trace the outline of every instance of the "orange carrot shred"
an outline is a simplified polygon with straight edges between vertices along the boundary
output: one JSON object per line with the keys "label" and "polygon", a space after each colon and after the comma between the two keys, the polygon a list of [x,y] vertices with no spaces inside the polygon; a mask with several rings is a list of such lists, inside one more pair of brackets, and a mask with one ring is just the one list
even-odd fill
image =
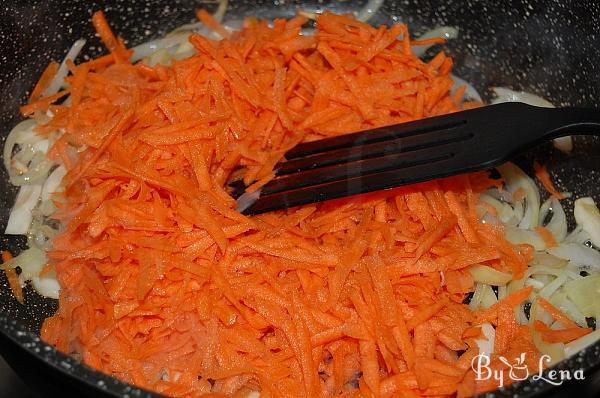
{"label": "orange carrot shred", "polygon": [[31,93],[29,98],[29,102],[37,100],[42,94],[52,80],[56,73],[58,69],[59,65],[56,61],[51,61],[43,72]]}
{"label": "orange carrot shred", "polygon": [[557,243],[555,238],[551,231],[546,228],[542,226],[535,227],[535,231],[541,236],[545,243],[548,248],[556,247]]}
{"label": "orange carrot shred", "polygon": [[562,193],[558,192],[551,179],[550,175],[545,166],[541,165],[538,161],[534,161],[534,170],[535,174],[538,179],[542,184],[547,191],[555,198],[560,200],[565,199],[564,195]]}
{"label": "orange carrot shred", "polygon": [[[5,268],[4,271],[11,290],[14,296],[20,304],[24,304],[24,296],[22,288],[16,270],[13,268]],[[2,250],[2,262],[5,263],[13,257],[11,253],[6,250]]]}
{"label": "orange carrot shred", "polygon": [[231,37],[231,33],[226,29],[217,21],[213,17],[213,16],[203,9],[199,9],[196,14],[198,19],[202,22],[208,27],[216,32],[222,37],[227,39]]}

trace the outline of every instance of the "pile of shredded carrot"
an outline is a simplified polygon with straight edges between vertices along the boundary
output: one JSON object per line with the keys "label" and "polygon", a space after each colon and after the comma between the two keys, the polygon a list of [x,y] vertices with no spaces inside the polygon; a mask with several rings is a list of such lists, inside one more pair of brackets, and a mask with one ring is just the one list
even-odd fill
{"label": "pile of shredded carrot", "polygon": [[[51,110],[53,118],[37,130],[42,134],[65,131],[49,152],[68,168],[64,194],[56,195],[57,217],[67,229],[53,241],[48,269],[54,269],[62,286],[57,314],[44,322],[42,338],[62,351],[79,354],[86,364],[123,380],[174,397],[210,394],[242,395],[259,390],[264,397],[345,396],[381,397],[466,396],[496,388],[497,380],[477,381],[470,362],[480,352],[475,340],[484,338],[479,326],[486,321],[497,327],[491,368],[502,368],[498,355],[513,359],[523,354],[536,370],[539,356],[527,326],[517,325],[513,309],[529,297],[530,287],[517,292],[487,310],[473,313],[463,301],[475,284],[467,268],[480,263],[521,277],[532,257],[533,247],[507,243],[502,227],[478,222],[478,193],[500,182],[480,173],[250,217],[239,214],[225,186],[234,173],[250,185],[273,179],[273,168],[285,151],[299,142],[461,110],[464,88],[450,94],[452,60],[441,52],[427,63],[414,56],[406,25],[376,28],[350,17],[326,13],[318,17],[315,36],[299,35],[305,17],[268,23],[248,19],[242,32],[230,33],[202,11],[198,17],[226,38],[217,42],[193,33],[190,39],[198,54],[163,67],[129,63],[131,52],[112,32],[100,11],[92,19],[110,54],[78,65],[70,63],[69,88],[50,98],[36,98],[22,108],[23,114]],[[573,337],[575,332],[544,331],[554,341]],[[55,102],[69,93],[69,105]]]}

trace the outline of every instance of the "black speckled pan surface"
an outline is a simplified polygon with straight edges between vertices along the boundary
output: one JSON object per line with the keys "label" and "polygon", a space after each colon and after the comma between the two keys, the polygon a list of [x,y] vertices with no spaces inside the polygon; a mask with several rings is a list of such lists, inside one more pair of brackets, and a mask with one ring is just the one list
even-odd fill
{"label": "black speckled pan surface", "polygon": [[[460,37],[448,44],[448,50],[455,59],[457,75],[471,82],[489,99],[489,86],[506,86],[542,95],[558,105],[573,105],[597,107],[600,91],[600,2],[592,0],[500,1],[408,0],[388,1],[372,19],[373,23],[407,22],[415,35],[442,24],[459,27]],[[82,37],[89,40],[84,57],[94,56],[102,51],[89,23],[92,11],[104,9],[115,30],[132,45],[160,35],[184,23],[191,22],[197,7],[215,9],[214,1],[152,0],[79,1],[71,0],[28,1],[2,0],[0,4],[0,127],[3,136],[19,121],[18,108],[44,67],[51,59],[60,60],[74,41]],[[0,279],[0,352],[27,382],[45,395],[76,396],[116,396],[131,397],[156,396],[96,372],[42,343],[37,335],[42,320],[56,310],[57,304],[28,290],[25,306],[18,304],[11,295],[2,272]],[[514,160],[528,170],[533,159],[542,161],[559,180],[559,188],[574,192],[576,197],[590,195],[600,201],[600,139],[576,137],[574,153],[566,157],[547,144]],[[236,18],[249,14],[264,18],[292,16],[298,7],[310,10],[332,9],[343,12],[359,9],[366,1],[231,1],[228,14]],[[600,368],[600,342],[557,366],[562,369],[584,369],[589,378]],[[528,380],[488,395],[497,397],[549,395],[552,386],[542,381],[535,382]],[[0,169],[0,229],[4,229],[16,192],[8,183],[5,171]],[[15,252],[24,247],[24,239],[4,236],[0,240],[0,248]],[[600,390],[589,390],[581,396],[600,396]],[[565,207],[572,210],[572,201]],[[552,396],[563,395],[555,391]]]}

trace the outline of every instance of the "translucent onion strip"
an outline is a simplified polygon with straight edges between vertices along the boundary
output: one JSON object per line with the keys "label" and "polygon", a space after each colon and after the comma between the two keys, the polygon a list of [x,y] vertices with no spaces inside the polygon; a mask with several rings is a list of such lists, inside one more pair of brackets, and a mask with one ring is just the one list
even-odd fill
{"label": "translucent onion strip", "polygon": [[46,201],[50,199],[53,193],[59,192],[59,188],[63,178],[66,175],[67,171],[64,166],[61,165],[54,170],[48,177],[45,182],[42,189],[41,196],[41,201]]}
{"label": "translucent onion strip", "polygon": [[357,19],[361,21],[366,22],[374,15],[376,14],[383,4],[385,0],[369,0],[365,6],[359,11],[357,15]]}
{"label": "translucent onion strip", "polygon": [[4,161],[4,165],[9,174],[11,184],[19,186],[29,184],[37,184],[43,182],[53,164],[46,156],[49,144],[48,140],[36,134],[33,130],[37,123],[32,119],[27,119],[13,128],[7,136],[3,150]]}
{"label": "translucent onion strip", "polygon": [[549,253],[556,257],[568,260],[570,264],[582,270],[590,270],[596,272],[600,272],[600,252],[592,248],[590,248],[584,245],[573,243],[562,243],[558,246],[547,250]]}
{"label": "translucent onion strip", "polygon": [[592,242],[595,246],[600,247],[600,212],[594,201],[591,197],[585,197],[576,200],[574,204],[574,214],[576,221],[589,236]]}
{"label": "translucent onion strip", "polygon": [[564,348],[564,352],[567,357],[572,356],[581,350],[591,345],[600,339],[600,328],[591,333],[569,343],[565,344]]}
{"label": "translucent onion strip", "polygon": [[5,234],[14,235],[23,235],[27,233],[33,218],[32,211],[37,204],[41,193],[42,187],[41,185],[25,185],[21,187],[17,196],[15,204],[10,214],[5,231]]}
{"label": "translucent onion strip", "polygon": [[512,193],[516,192],[521,187],[525,193],[525,211],[523,217],[518,224],[519,228],[526,229],[533,229],[538,225],[540,205],[540,194],[533,180],[518,167],[512,163],[508,162],[497,168],[497,169],[503,177],[508,191]]}
{"label": "translucent onion strip", "polygon": [[471,274],[474,281],[494,286],[505,285],[512,279],[512,275],[509,273],[502,272],[495,269],[489,266],[481,265],[471,266],[468,270]]}
{"label": "translucent onion strip", "polygon": [[480,354],[488,357],[494,352],[495,336],[495,329],[491,324],[486,322],[481,325],[481,330],[484,336],[484,337],[476,340],[476,343],[479,349]]}
{"label": "translucent onion strip", "polygon": [[64,79],[68,74],[69,70],[67,64],[68,60],[74,61],[77,57],[85,45],[87,40],[80,39],[75,41],[62,62],[58,69],[56,74],[48,86],[43,92],[42,96],[47,96],[52,95],[57,93],[65,83]]}
{"label": "translucent onion strip", "polygon": [[[540,214],[539,218],[541,226],[547,215],[552,211],[552,218],[545,226],[553,235],[557,242],[562,242],[567,235],[567,221],[565,212],[559,200],[553,197],[551,197],[543,203],[540,209]],[[598,227],[600,232],[600,214]]]}

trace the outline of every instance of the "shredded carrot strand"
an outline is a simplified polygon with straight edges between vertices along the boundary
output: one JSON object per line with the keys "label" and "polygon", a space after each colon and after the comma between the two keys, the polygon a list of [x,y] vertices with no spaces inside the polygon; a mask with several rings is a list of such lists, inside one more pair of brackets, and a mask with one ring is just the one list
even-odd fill
{"label": "shredded carrot strand", "polygon": [[548,248],[556,247],[557,246],[557,242],[554,236],[551,231],[546,228],[542,226],[538,226],[535,230],[541,236],[545,243]]}
{"label": "shredded carrot strand", "polygon": [[[4,271],[11,290],[14,296],[20,304],[24,304],[24,296],[22,288],[16,270],[13,268],[5,268]],[[2,262],[5,263],[13,257],[11,253],[7,250],[3,250],[1,255],[2,257]]]}
{"label": "shredded carrot strand", "polygon": [[546,167],[542,165],[538,162],[534,160],[534,170],[535,174],[538,179],[542,184],[547,191],[554,197],[560,200],[565,199],[564,195],[557,190],[554,184]]}
{"label": "shredded carrot strand", "polygon": [[52,60],[48,65],[43,72],[31,93],[29,98],[29,102],[35,101],[40,97],[43,92],[47,87],[54,77],[59,67],[58,63]]}

